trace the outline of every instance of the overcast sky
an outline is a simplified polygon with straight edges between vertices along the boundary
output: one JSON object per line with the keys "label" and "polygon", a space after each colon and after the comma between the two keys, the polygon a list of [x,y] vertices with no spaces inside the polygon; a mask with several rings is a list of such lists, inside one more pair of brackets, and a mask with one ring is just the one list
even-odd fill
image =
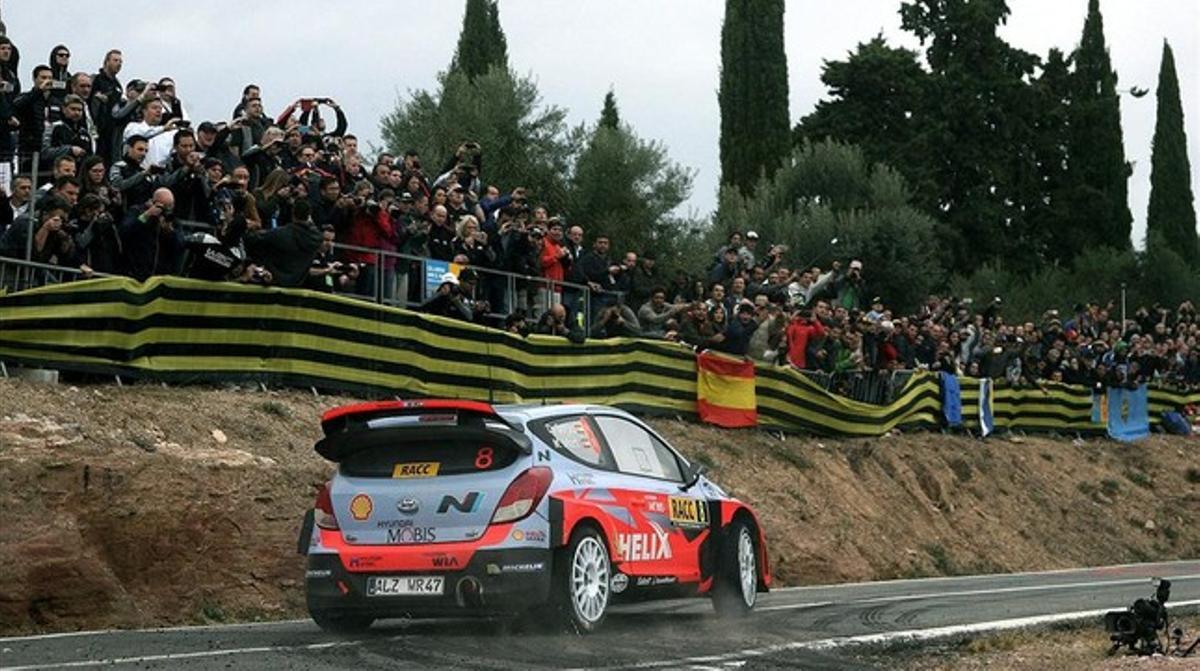
{"label": "overcast sky", "polygon": [[[190,115],[197,119],[227,118],[247,81],[262,84],[267,107],[273,114],[298,96],[334,96],[347,111],[353,133],[378,143],[378,119],[412,88],[433,88],[436,74],[450,62],[460,26],[463,2],[269,0],[194,2],[0,0],[8,33],[21,50],[21,79],[27,84],[32,66],[45,60],[52,46],[61,42],[72,48],[72,70],[96,71],[107,48],[121,48],[126,64],[120,80],[173,76]],[[685,206],[702,215],[713,210],[718,178],[718,104],[719,40],[724,3],[719,0],[500,0],[500,14],[514,69],[536,76],[544,101],[567,108],[572,125],[597,118],[605,91],[614,87],[622,115],[644,137],[665,141],[674,159],[698,171],[693,196]],[[1163,38],[1174,48],[1185,112],[1194,192],[1200,193],[1200,5],[1199,0],[1102,0],[1106,35],[1121,87],[1155,88]],[[805,116],[826,93],[818,78],[823,59],[842,59],[854,46],[881,31],[895,44],[917,46],[899,27],[899,0],[788,0],[785,18],[792,120]],[[1073,50],[1081,34],[1087,0],[1008,0],[1013,13],[1002,35],[1016,46],[1043,55],[1052,46]],[[1135,243],[1141,246],[1149,188],[1150,148],[1155,116],[1154,94],[1138,99],[1121,97],[1126,157],[1135,163],[1130,188]]]}

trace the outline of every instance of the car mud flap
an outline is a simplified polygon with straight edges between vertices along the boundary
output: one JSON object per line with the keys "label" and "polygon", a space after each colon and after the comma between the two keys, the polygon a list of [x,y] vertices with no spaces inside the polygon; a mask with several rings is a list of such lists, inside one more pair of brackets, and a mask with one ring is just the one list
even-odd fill
{"label": "car mud flap", "polygon": [[562,500],[552,496],[548,498],[548,504],[550,535],[549,546],[555,548],[563,546],[565,542],[563,536],[563,505]]}
{"label": "car mud flap", "polygon": [[709,516],[709,533],[699,546],[699,569],[702,583],[710,579],[714,574],[717,548],[720,546],[718,540],[723,532],[721,526],[721,502],[717,500],[707,500]]}
{"label": "car mud flap", "polygon": [[314,528],[315,513],[314,509],[309,509],[305,514],[303,518],[298,540],[297,551],[299,555],[307,555],[309,550],[310,545]]}

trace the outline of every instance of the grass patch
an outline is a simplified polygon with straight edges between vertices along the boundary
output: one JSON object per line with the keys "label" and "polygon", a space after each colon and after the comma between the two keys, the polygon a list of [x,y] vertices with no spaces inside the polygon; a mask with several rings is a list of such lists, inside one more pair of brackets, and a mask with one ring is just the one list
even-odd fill
{"label": "grass patch", "polygon": [[290,409],[285,404],[272,400],[262,402],[257,405],[257,409],[265,414],[275,416],[284,419],[290,418],[292,414]]}
{"label": "grass patch", "polygon": [[692,455],[695,461],[707,467],[710,471],[714,471],[716,468],[716,464],[712,457],[703,452],[696,452]]}
{"label": "grass patch", "polygon": [[1153,478],[1146,473],[1141,471],[1130,471],[1126,473],[1126,478],[1136,485],[1148,489],[1153,489],[1154,485]]}
{"label": "grass patch", "polygon": [[813,464],[800,450],[791,448],[783,444],[774,444],[774,453],[780,460],[790,465],[799,470],[807,470],[812,468]]}
{"label": "grass patch", "polygon": [[956,478],[961,482],[967,482],[971,480],[973,476],[973,470],[970,464],[964,458],[957,457],[949,461],[949,466],[954,473]]}
{"label": "grass patch", "polygon": [[926,552],[932,561],[935,568],[941,575],[956,575],[960,572],[944,547],[938,543],[924,546]]}
{"label": "grass patch", "polygon": [[1100,486],[1101,491],[1107,496],[1113,496],[1120,492],[1120,485],[1118,481],[1111,479],[1105,479],[1101,481]]}

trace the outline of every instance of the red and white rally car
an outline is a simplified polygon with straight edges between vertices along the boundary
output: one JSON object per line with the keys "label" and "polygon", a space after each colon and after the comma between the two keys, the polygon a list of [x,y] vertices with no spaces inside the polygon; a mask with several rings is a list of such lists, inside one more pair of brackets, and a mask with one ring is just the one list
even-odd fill
{"label": "red and white rally car", "polygon": [[636,417],[614,408],[582,405],[498,405],[456,400],[418,400],[358,404],[329,410],[321,419],[325,437],[316,444],[317,452],[337,465],[334,475],[321,489],[301,531],[300,550],[307,555],[306,589],[309,612],[318,625],[330,631],[360,631],[381,617],[481,614],[522,614],[549,603],[578,631],[591,632],[601,625],[611,603],[623,600],[710,595],[718,614],[747,614],[770,584],[765,535],[752,508],[726,494]]}

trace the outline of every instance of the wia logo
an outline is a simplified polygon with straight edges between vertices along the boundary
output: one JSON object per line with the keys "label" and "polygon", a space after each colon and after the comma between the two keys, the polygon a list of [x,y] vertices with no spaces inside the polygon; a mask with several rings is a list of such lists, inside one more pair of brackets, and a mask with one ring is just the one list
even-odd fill
{"label": "wia logo", "polygon": [[668,532],[653,524],[653,534],[642,533],[628,534],[621,533],[617,535],[617,554],[619,560],[628,561],[649,561],[668,560],[672,558]]}
{"label": "wia logo", "polygon": [[432,558],[432,566],[438,568],[444,568],[459,567],[459,562],[456,556],[436,556]]}
{"label": "wia logo", "polygon": [[460,501],[451,495],[445,495],[442,499],[437,510],[440,515],[448,512],[452,508],[462,513],[471,513],[477,511],[482,498],[479,492],[471,492]]}

